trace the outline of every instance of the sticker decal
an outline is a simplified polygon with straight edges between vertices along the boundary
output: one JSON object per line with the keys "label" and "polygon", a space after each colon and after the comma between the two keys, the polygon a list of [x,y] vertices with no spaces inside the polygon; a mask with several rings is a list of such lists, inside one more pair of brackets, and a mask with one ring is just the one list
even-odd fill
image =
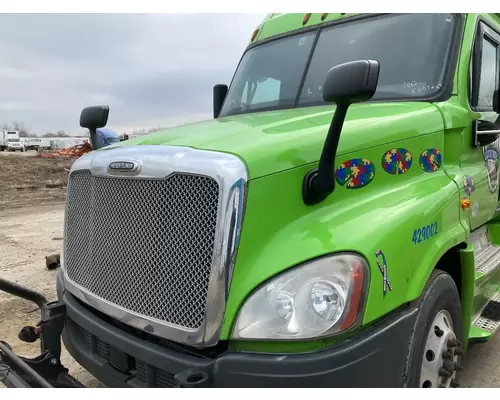
{"label": "sticker decal", "polygon": [[358,158],[360,159],[353,159],[343,162],[337,169],[335,173],[335,177],[338,183],[342,186],[346,186],[347,189],[354,189],[363,187],[369,184],[373,179],[375,175],[375,166],[370,160]]}
{"label": "sticker decal", "polygon": [[385,171],[390,174],[397,175],[405,173],[411,167],[412,163],[412,157],[411,153],[407,150],[403,148],[395,148],[388,151],[383,155],[382,160],[382,166]]}
{"label": "sticker decal", "polygon": [[426,172],[436,172],[442,164],[442,155],[438,149],[427,149],[421,153],[419,161],[422,169]]}
{"label": "sticker decal", "polygon": [[414,230],[413,234],[412,241],[414,244],[418,244],[438,234],[438,223],[437,221],[433,223]]}
{"label": "sticker decal", "polygon": [[377,250],[375,254],[377,264],[378,268],[382,275],[383,279],[383,296],[385,297],[387,293],[387,289],[388,290],[392,292],[392,287],[388,278],[388,275],[386,258],[382,250]]}
{"label": "sticker decal", "polygon": [[465,175],[463,178],[464,190],[466,195],[469,197],[471,196],[475,189],[475,184],[474,180],[471,176]]}
{"label": "sticker decal", "polygon": [[486,172],[488,180],[488,186],[491,193],[497,192],[498,184],[499,180],[498,165],[499,147],[500,143],[498,140],[487,146],[483,147],[483,154],[485,165]]}

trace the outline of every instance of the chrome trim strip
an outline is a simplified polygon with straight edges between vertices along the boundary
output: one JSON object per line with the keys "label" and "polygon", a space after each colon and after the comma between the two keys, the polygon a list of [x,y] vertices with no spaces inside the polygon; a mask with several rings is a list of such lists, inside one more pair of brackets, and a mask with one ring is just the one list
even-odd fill
{"label": "chrome trim strip", "polygon": [[[226,303],[240,237],[244,211],[248,174],[244,162],[234,155],[185,147],[145,145],[137,145],[104,149],[86,154],[75,161],[70,170],[70,174],[80,170],[89,170],[95,176],[111,178],[115,176],[128,179],[163,179],[175,173],[188,173],[208,176],[218,181],[220,190],[216,234],[214,245],[212,268],[209,282],[207,301],[203,325],[199,329],[194,330],[144,316],[111,303],[95,295],[71,280],[67,275],[64,256],[61,260],[66,289],[75,296],[92,307],[122,322],[160,337],[195,347],[208,347],[217,344],[222,326]],[[112,161],[132,162],[138,167],[134,170],[109,170],[108,166]],[[66,240],[67,206],[64,223],[65,234],[63,248],[65,254]],[[71,183],[68,177],[68,192]]]}

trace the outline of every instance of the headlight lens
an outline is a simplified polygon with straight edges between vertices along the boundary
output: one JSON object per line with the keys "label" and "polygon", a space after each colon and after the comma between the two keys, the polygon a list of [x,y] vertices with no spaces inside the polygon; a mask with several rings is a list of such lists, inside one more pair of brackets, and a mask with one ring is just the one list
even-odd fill
{"label": "headlight lens", "polygon": [[338,254],[314,260],[285,272],[269,280],[248,298],[242,307],[236,321],[232,335],[232,339],[273,339],[277,340],[314,338],[328,336],[350,328],[359,322],[359,315],[363,304],[365,283],[368,273],[368,267],[363,258],[353,254]]}

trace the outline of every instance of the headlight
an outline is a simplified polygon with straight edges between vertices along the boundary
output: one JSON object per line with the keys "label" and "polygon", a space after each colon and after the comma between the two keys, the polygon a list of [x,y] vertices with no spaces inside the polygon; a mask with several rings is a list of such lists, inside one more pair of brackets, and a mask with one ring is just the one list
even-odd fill
{"label": "headlight", "polygon": [[368,277],[368,267],[363,258],[353,254],[339,254],[325,257],[308,262],[283,273],[271,279],[249,296],[239,312],[232,334],[232,339],[272,339],[277,340],[314,338],[328,336],[350,328],[359,323],[359,316],[364,300],[365,281]]}

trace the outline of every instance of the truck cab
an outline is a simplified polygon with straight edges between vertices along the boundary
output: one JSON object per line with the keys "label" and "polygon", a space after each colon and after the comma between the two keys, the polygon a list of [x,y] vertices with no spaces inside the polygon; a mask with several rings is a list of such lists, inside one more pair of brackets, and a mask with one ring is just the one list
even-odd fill
{"label": "truck cab", "polygon": [[24,152],[25,150],[25,145],[21,140],[21,138],[18,131],[8,131],[6,132],[7,142],[7,150],[10,151],[17,151]]}
{"label": "truck cab", "polygon": [[[64,248],[57,280],[58,303],[65,305],[63,339],[66,349],[84,367],[109,387],[394,387],[447,388],[459,386],[460,359],[474,341],[488,341],[500,326],[500,224],[498,155],[500,148],[500,14],[312,14],[269,14],[254,31],[229,86],[222,84],[214,86],[213,120],[197,122],[117,143],[84,155],[73,164],[68,179]],[[106,125],[109,108],[97,105],[83,110],[80,123],[92,132]]]}
{"label": "truck cab", "polygon": [[24,152],[26,149],[25,143],[21,139],[18,131],[0,131],[0,151],[19,151]]}
{"label": "truck cab", "polygon": [[33,150],[37,151],[41,148],[42,142],[42,138],[27,138],[26,143],[25,141],[26,149],[27,150]]}

